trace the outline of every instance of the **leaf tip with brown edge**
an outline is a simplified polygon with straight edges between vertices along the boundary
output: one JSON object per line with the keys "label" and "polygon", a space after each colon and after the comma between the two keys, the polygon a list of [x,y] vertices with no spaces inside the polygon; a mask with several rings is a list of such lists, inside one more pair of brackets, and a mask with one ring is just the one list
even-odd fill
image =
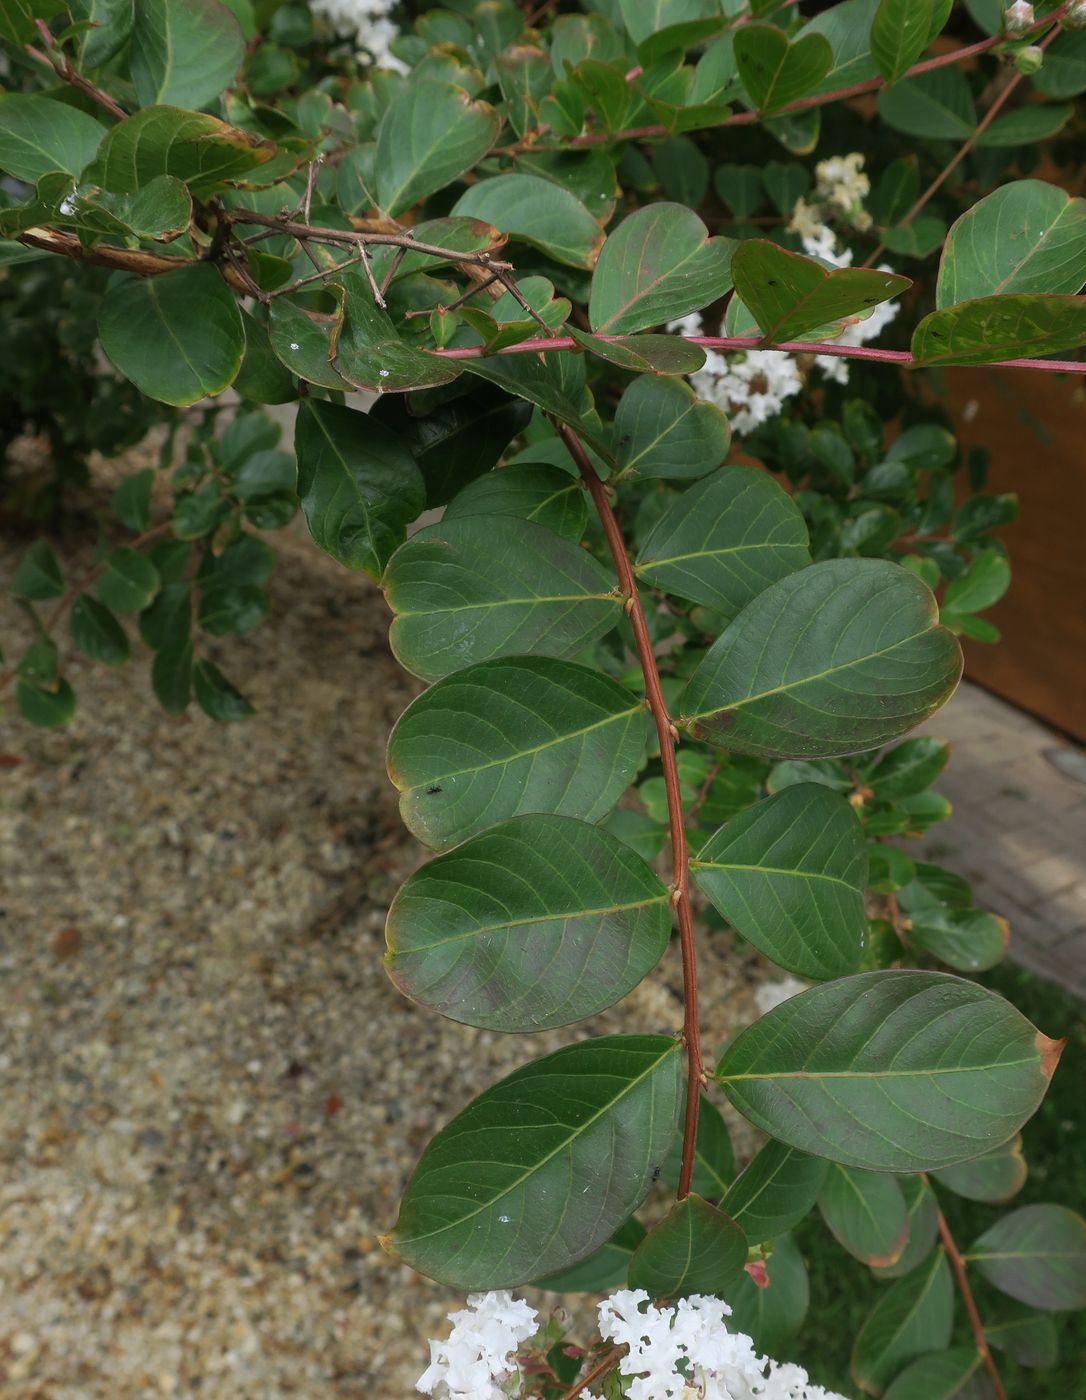
{"label": "leaf tip with brown edge", "polygon": [[1045,1079],[1050,1081],[1055,1071],[1067,1042],[1067,1037],[1056,1040],[1046,1036],[1038,1030],[1035,1043],[1040,1054],[1040,1066]]}

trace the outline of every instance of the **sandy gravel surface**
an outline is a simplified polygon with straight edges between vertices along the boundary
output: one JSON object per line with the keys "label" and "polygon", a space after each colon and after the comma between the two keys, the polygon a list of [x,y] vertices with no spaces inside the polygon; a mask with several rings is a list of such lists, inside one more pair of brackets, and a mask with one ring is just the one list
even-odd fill
{"label": "sandy gravel surface", "polygon": [[[153,702],[144,659],[116,671],[71,659],[80,711],[64,732],[34,732],[9,713],[0,724],[0,1396],[28,1400],[123,1400],[159,1396],[403,1400],[457,1297],[388,1260],[374,1237],[391,1226],[404,1180],[434,1129],[495,1078],[580,1034],[619,1029],[675,1032],[681,1023],[677,956],[616,1009],[575,1029],[519,1039],[470,1030],[415,1010],[398,996],[380,968],[386,904],[421,854],[401,828],[382,762],[387,729],[416,689],[387,652],[385,607],[375,587],[331,563],[291,532],[273,586],[273,617],[249,638],[223,643],[220,662],[258,705],[259,715],[238,727],[216,726],[197,713],[170,719]],[[765,976],[758,958],[717,933],[704,943],[703,998],[709,1046],[751,1015],[751,984]],[[9,540],[0,557],[0,574],[8,576],[17,552]],[[90,544],[68,543],[68,559],[89,559]],[[14,618],[9,610],[0,626],[10,644]]]}

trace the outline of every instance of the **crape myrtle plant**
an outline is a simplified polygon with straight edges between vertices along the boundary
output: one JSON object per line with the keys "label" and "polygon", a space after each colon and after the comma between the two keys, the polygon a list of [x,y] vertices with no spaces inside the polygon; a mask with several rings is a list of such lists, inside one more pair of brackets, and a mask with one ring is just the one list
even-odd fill
{"label": "crape myrtle plant", "polygon": [[[499,1372],[538,1395],[804,1395],[795,1367],[743,1382],[737,1354],[678,1348],[669,1382],[643,1353],[644,1336],[724,1313],[760,1353],[788,1343],[806,1311],[805,1266],[789,1234],[816,1206],[833,1236],[880,1280],[852,1356],[856,1385],[889,1398],[1005,1395],[994,1352],[1034,1365],[1053,1355],[1051,1313],[1086,1304],[1086,1223],[1059,1203],[1010,1210],[973,1242],[953,1239],[938,1194],[1008,1202],[1025,1180],[1020,1131],[1040,1103],[1062,1048],[969,974],[1000,959],[1007,931],[958,878],[889,844],[947,815],[931,785],[948,757],[938,739],[903,737],[950,696],[962,670],[957,634],[995,639],[984,612],[1008,586],[1008,561],[992,530],[1014,517],[913,386],[979,363],[1079,375],[1086,327],[1086,202],[1031,174],[1038,142],[1074,125],[1086,77],[1084,6],[849,0],[811,16],[794,3],[634,0],[520,8],[509,0],[451,0],[395,30],[389,7],[196,0],[0,0],[8,75],[0,99],[1,249],[11,281],[83,268],[103,363],[168,416],[160,492],[150,467],[121,482],[92,567],[68,578],[45,538],[31,545],[11,585],[35,632],[6,677],[28,722],[63,724],[76,705],[58,642],[114,666],[134,650],[119,614],[135,617],[161,704],[239,720],[252,708],[210,655],[264,619],[275,554],[264,537],[302,511],[316,545],[382,585],[399,662],[429,685],[394,727],[388,761],[408,829],[434,854],[402,887],[389,910],[387,971],[404,994],[445,1017],[512,1035],[571,1025],[620,1001],[679,939],[685,1015],[674,1033],[576,1038],[489,1088],[435,1136],[408,1183],[388,1251],[439,1282],[496,1297],[472,1305],[499,1328]],[[697,942],[725,926],[798,980],[803,988],[718,1048],[702,1043]],[[569,1345],[561,1318],[532,1333],[504,1291],[531,1282],[562,1293],[620,1288],[597,1344]],[[720,1099],[765,1133],[765,1146],[736,1174]],[[297,403],[293,455],[261,405]],[[666,1186],[671,1202],[649,1231],[634,1212]],[[973,1290],[978,1275],[1010,1301],[981,1315]],[[440,1351],[426,1384],[460,1394]],[[865,343],[890,323],[902,349]],[[728,466],[733,423],[749,463]],[[224,416],[214,398],[232,386],[241,406]]]}

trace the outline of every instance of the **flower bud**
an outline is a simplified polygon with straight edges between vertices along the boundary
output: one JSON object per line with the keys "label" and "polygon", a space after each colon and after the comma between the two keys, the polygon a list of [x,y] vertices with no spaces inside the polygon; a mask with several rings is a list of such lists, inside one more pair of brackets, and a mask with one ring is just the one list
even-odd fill
{"label": "flower bud", "polygon": [[1033,5],[1027,0],[1016,0],[1007,7],[1005,15],[1005,32],[1011,35],[1024,33],[1034,22],[1034,12]]}
{"label": "flower bud", "polygon": [[1042,66],[1044,58],[1043,50],[1038,46],[1026,46],[1014,53],[1014,65],[1017,71],[1025,76],[1029,76],[1037,72]]}
{"label": "flower bud", "polygon": [[1086,0],[1075,0],[1064,16],[1062,23],[1064,29],[1079,29],[1086,28]]}

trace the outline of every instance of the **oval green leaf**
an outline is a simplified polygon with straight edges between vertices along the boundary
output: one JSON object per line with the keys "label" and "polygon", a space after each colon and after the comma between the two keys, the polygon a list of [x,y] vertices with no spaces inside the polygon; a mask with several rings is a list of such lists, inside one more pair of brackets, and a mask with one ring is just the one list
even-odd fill
{"label": "oval green leaf", "polygon": [[729,620],[770,584],[810,564],[807,529],[803,516],[786,492],[766,473],[755,468],[722,468],[678,497],[653,527],[639,551],[635,572],[663,590],[712,608]]}
{"label": "oval green leaf", "polygon": [[508,517],[497,532],[491,519],[483,515],[451,520],[419,531],[391,558],[383,582],[394,618],[389,637],[395,655],[408,670],[426,680],[436,680],[478,660],[524,652],[568,658],[579,653],[618,622],[622,604],[608,573],[594,558],[544,526]]}
{"label": "oval green leaf", "polygon": [[856,1258],[874,1268],[891,1266],[900,1258],[908,1239],[908,1222],[905,1198],[896,1178],[888,1174],[858,1170],[832,1163],[817,1202],[824,1222],[842,1247]]}
{"label": "oval green leaf", "polygon": [[723,1054],[716,1074],[734,1105],[757,1126],[788,1144],[850,1166],[890,1172],[928,1171],[968,1160],[986,1148],[1007,1140],[1037,1110],[1063,1046],[1048,1039],[1003,998],[973,983],[944,974],[919,971],[878,971],[850,977],[800,993],[739,1034]]}
{"label": "oval green leaf", "polygon": [[682,695],[680,724],[699,738],[738,752],[773,758],[831,757],[863,751],[900,736],[939,707],[953,691],[961,672],[961,651],[953,635],[936,624],[936,603],[929,589],[909,571],[883,560],[832,560],[816,564],[770,586],[739,614],[702,660]]}
{"label": "oval green leaf", "polygon": [[531,812],[550,812],[594,822],[606,815],[637,774],[644,753],[645,713],[642,702],[613,680],[589,668],[551,658],[519,656],[483,662],[445,678],[418,697],[401,716],[388,742],[388,774],[401,794],[400,811],[406,826],[424,844],[444,850],[496,821]]}
{"label": "oval green leaf", "polygon": [[978,1157],[934,1173],[935,1180],[944,1187],[968,1199],[997,1204],[1010,1200],[1024,1185],[1029,1172],[1023,1155],[1021,1134],[1016,1134],[1010,1141]]}
{"label": "oval green leaf", "polygon": [[244,328],[235,297],[212,264],[203,262],[155,277],[123,277],[111,282],[98,310],[98,330],[103,349],[116,368],[147,396],[178,407],[188,406],[207,396],[220,394],[231,384],[241,365],[245,344]]}
{"label": "oval green leaf", "polygon": [[78,176],[93,158],[107,130],[100,123],[77,107],[37,94],[6,93],[0,96],[0,169],[28,184],[36,184],[40,177],[55,170]]}
{"label": "oval green leaf", "polygon": [[675,1203],[661,1222],[650,1230],[633,1255],[629,1268],[630,1288],[645,1289],[653,1297],[676,1299],[694,1294],[723,1297],[741,1276],[747,1256],[747,1242],[742,1232],[732,1219],[697,1195],[692,1193]]}
{"label": "oval green leaf", "polygon": [[134,9],[130,61],[131,76],[142,108],[165,102],[184,108],[200,108],[218,98],[233,82],[245,53],[245,37],[235,15],[219,0],[139,0]]}
{"label": "oval green leaf", "polygon": [[462,1289],[510,1288],[568,1267],[594,1253],[641,1203],[670,1145],[677,1121],[682,1063],[680,1042],[664,1036],[614,1036],[580,1042],[526,1065],[482,1094],[430,1142],[408,1184],[394,1232],[381,1243],[405,1262],[437,1281]]}
{"label": "oval green leaf", "polygon": [[531,815],[500,823],[428,863],[408,879],[392,902],[386,926],[388,975],[406,996],[456,1021],[502,1031],[534,1031],[568,1024],[604,1010],[626,995],[658,963],[670,938],[672,913],[667,889],[631,848],[600,828],[565,816]]}
{"label": "oval green leaf", "polygon": [[773,25],[749,22],[734,33],[734,52],[740,76],[755,109],[763,113],[772,112],[814,91],[833,66],[833,51],[827,39],[820,33],[809,33],[791,41],[784,31]]}
{"label": "oval green leaf", "polygon": [[1004,1293],[1032,1307],[1056,1312],[1086,1307],[1086,1219],[1062,1205],[1038,1204],[1025,1206],[1005,1216],[974,1242],[965,1258],[976,1265],[987,1280]]}
{"label": "oval green leaf", "polygon": [[1086,297],[1039,294],[1005,294],[974,299],[935,311],[923,318],[914,331],[911,347],[914,369],[942,365],[977,365],[1026,356],[1057,354],[1086,345]]}
{"label": "oval green leaf", "polygon": [[730,1331],[745,1333],[751,1337],[758,1352],[770,1355],[782,1355],[803,1324],[809,1306],[809,1285],[807,1271],[802,1255],[790,1237],[785,1236],[773,1241],[772,1251],[764,1264],[769,1286],[760,1288],[745,1271],[730,1285],[727,1300],[731,1308]]}
{"label": "oval green leaf", "polygon": [[847,800],[819,783],[790,785],[733,818],[711,837],[690,865],[698,886],[739,933],[780,966],[804,976],[821,979],[840,976],[858,968],[866,925],[864,902],[867,866],[864,830]]}
{"label": "oval green leaf", "polygon": [[477,163],[492,145],[501,124],[495,109],[485,102],[472,99],[464,89],[452,83],[418,80],[403,84],[389,104],[378,128],[376,161],[377,193],[382,210],[394,217],[424,197],[441,189]]}
{"label": "oval green leaf", "polygon": [[600,253],[592,283],[589,312],[592,331],[615,335],[638,331],[701,308],[723,295],[732,285],[730,266],[734,241],[720,237],[710,238],[704,225],[693,211],[675,203],[659,202],[629,215],[607,239]]}
{"label": "oval green leaf", "polygon": [[983,1368],[984,1364],[979,1354],[971,1348],[955,1348],[944,1352],[920,1357],[896,1377],[885,1393],[885,1400],[991,1400],[996,1395]]}
{"label": "oval green leaf", "polygon": [[688,479],[700,477],[723,464],[732,437],[727,417],[714,405],[697,398],[692,389],[680,380],[644,375],[627,386],[617,408],[614,425],[614,449],[622,474],[671,479]]}
{"label": "oval green leaf", "polygon": [[908,1236],[904,1249],[892,1264],[871,1267],[878,1278],[900,1278],[913,1271],[927,1258],[935,1243],[938,1233],[938,1212],[934,1194],[924,1177],[919,1175],[905,1175],[897,1178],[906,1203],[906,1221]]}
{"label": "oval green leaf", "polygon": [[928,1263],[893,1285],[879,1300],[861,1328],[853,1348],[851,1367],[856,1384],[871,1395],[882,1396],[890,1382],[907,1363],[924,1354],[943,1350],[949,1344],[953,1323],[954,1295],[951,1274],[943,1250],[933,1253]]}
{"label": "oval green leaf", "polygon": [[449,503],[443,519],[486,514],[511,515],[537,522],[572,540],[580,540],[587,524],[588,512],[585,492],[578,479],[557,467],[542,463],[525,462],[497,471],[488,471],[459,491]]}
{"label": "oval green leaf", "polygon": [[741,1227],[750,1241],[768,1241],[791,1229],[806,1217],[818,1197],[829,1168],[828,1162],[771,1139],[761,1149],[725,1194],[722,1205]]}
{"label": "oval green leaf", "polygon": [[1058,187],[1039,180],[1019,180],[1003,186],[974,204],[952,225],[941,257],[935,301],[938,309],[976,298],[1005,293],[1039,293],[1076,294],[1086,283],[1086,198],[1073,198]]}
{"label": "oval green leaf", "polygon": [[482,220],[519,241],[533,245],[560,263],[586,269],[594,266],[604,239],[603,229],[586,207],[574,194],[549,180],[531,174],[511,173],[480,181],[469,188],[453,206],[453,213]]}
{"label": "oval green leaf", "polygon": [[299,405],[295,433],[295,448],[298,464],[298,493],[309,530],[318,546],[349,567],[362,570],[377,580],[392,554],[404,540],[405,528],[425,507],[425,487],[414,458],[397,434],[357,410],[306,397]]}

